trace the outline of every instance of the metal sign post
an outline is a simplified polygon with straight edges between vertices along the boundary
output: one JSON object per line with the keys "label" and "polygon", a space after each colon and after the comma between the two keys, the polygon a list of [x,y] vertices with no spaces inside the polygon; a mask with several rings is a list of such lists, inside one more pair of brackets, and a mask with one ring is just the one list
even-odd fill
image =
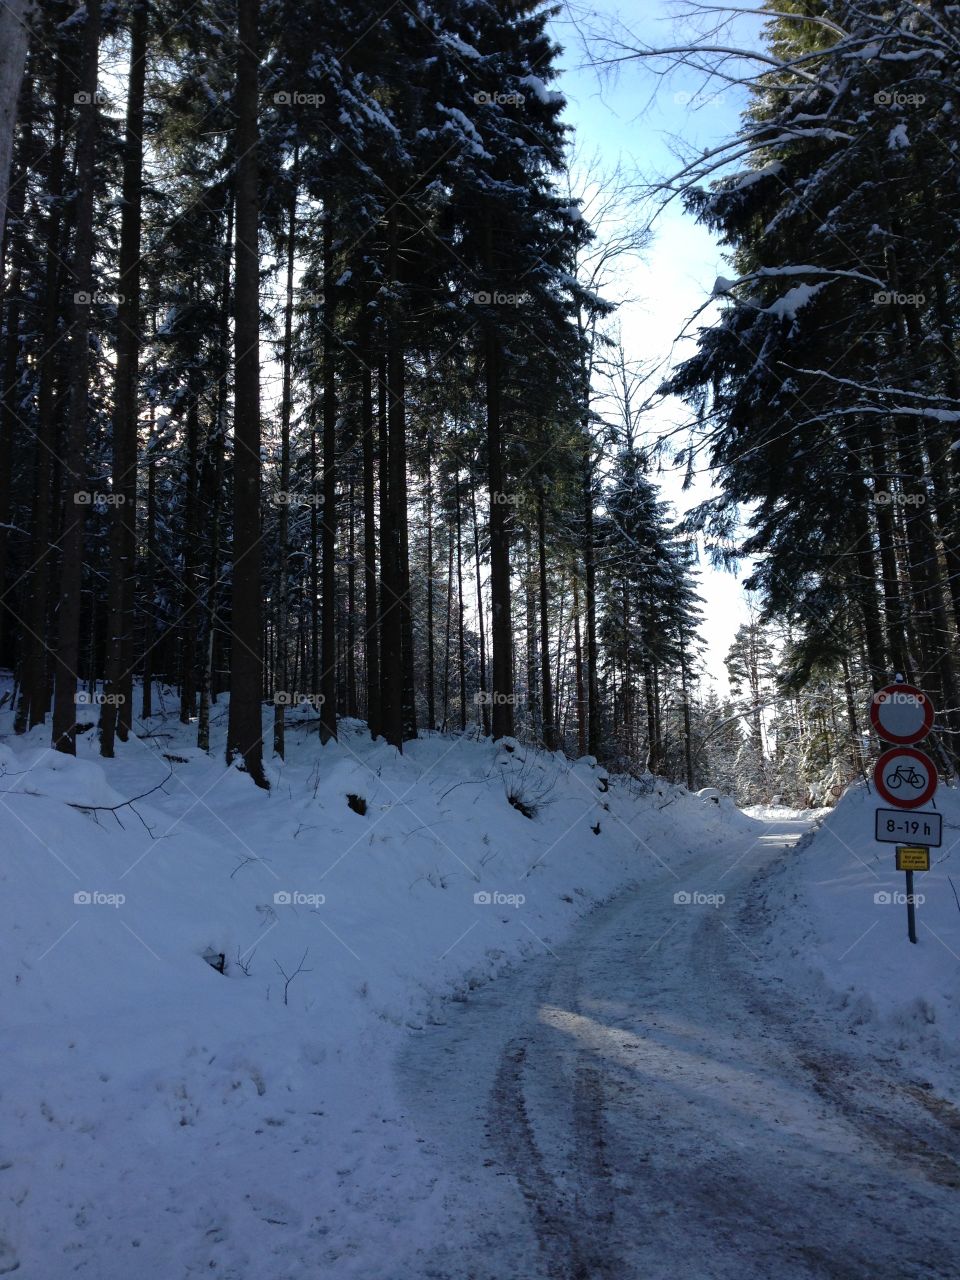
{"label": "metal sign post", "polygon": [[914,873],[909,871],[906,875],[906,934],[911,942],[916,942],[916,906],[914,896]]}
{"label": "metal sign post", "polygon": [[914,812],[932,800],[938,784],[938,770],[931,758],[913,745],[923,740],[932,730],[935,713],[930,699],[916,687],[901,683],[888,686],[875,694],[870,707],[870,720],[883,744],[889,745],[876,762],[873,778],[877,793],[892,809],[877,809],[875,819],[875,837],[878,842],[896,842],[904,838],[914,841],[912,845],[896,845],[896,867],[905,873],[909,941],[917,944],[914,871],[929,871],[931,846],[940,846],[942,839],[942,818],[936,811]]}
{"label": "metal sign post", "polygon": [[909,940],[913,943],[917,943],[914,882],[914,870],[929,871],[930,860],[929,849],[924,847],[912,847],[904,846],[897,848],[897,869],[905,871]]}

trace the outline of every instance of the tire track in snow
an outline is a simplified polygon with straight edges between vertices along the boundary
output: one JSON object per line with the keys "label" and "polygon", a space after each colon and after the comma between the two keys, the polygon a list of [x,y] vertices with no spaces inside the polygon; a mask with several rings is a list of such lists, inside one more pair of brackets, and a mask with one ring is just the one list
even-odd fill
{"label": "tire track in snow", "polygon": [[[495,984],[496,996],[480,995],[464,1013],[456,1034],[412,1046],[405,1079],[431,1080],[431,1110],[417,1109],[415,1091],[408,1090],[411,1108],[426,1127],[433,1110],[461,1116],[472,1098],[483,1095],[488,1144],[448,1127],[434,1147],[485,1205],[499,1200],[498,1218],[516,1225],[521,1205],[533,1231],[522,1268],[508,1238],[501,1256],[471,1265],[471,1202],[450,1205],[447,1230],[459,1232],[460,1267],[421,1274],[543,1280],[827,1280],[956,1280],[950,1230],[960,1227],[960,1203],[931,1160],[903,1159],[903,1145],[936,1149],[956,1136],[936,1101],[914,1110],[905,1131],[884,1142],[871,1093],[879,1063],[868,1043],[855,1063],[836,1051],[842,1031],[812,1007],[754,979],[753,963],[729,929],[738,915],[673,907],[674,881],[664,876],[600,909],[583,923],[555,961],[536,962]],[[743,865],[725,881],[731,899],[750,902],[757,867]],[[716,853],[707,850],[686,868],[706,885],[716,868]],[[769,844],[757,855],[766,861],[780,852]]]}

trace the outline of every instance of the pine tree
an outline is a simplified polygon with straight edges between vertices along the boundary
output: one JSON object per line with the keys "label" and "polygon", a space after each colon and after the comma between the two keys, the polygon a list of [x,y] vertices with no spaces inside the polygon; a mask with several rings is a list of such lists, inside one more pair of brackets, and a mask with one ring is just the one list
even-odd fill
{"label": "pine tree", "polygon": [[233,474],[234,491],[231,632],[231,680],[227,754],[227,763],[240,754],[250,775],[258,786],[269,787],[263,770],[261,700],[263,665],[261,644],[260,459],[260,370],[258,126],[257,0],[238,0],[235,155],[236,173],[235,396]]}
{"label": "pine tree", "polygon": [[67,394],[67,418],[62,435],[65,440],[62,527],[59,544],[61,550],[52,739],[52,746],[61,753],[76,754],[76,696],[79,678],[84,526],[89,495],[86,489],[86,463],[90,368],[90,308],[93,300],[94,200],[99,112],[98,73],[101,20],[100,0],[87,0],[84,20],[81,86],[74,99],[79,116],[75,162],[77,187],[74,210],[74,241],[69,280],[73,295],[66,374]]}
{"label": "pine tree", "polygon": [[125,742],[131,726],[133,690],[133,595],[135,568],[138,443],[138,392],[141,316],[141,231],[144,107],[149,16],[146,2],[135,3],[130,16],[129,68],[121,197],[122,203],[117,285],[119,294],[116,369],[112,431],[113,457],[113,493],[117,500],[113,521],[107,627],[106,694],[100,717],[101,755],[112,757],[115,732]]}

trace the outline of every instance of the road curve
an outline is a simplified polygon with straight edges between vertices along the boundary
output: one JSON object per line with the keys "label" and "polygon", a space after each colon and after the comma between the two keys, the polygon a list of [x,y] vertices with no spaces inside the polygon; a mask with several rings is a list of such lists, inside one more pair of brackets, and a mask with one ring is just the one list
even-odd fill
{"label": "road curve", "polygon": [[739,849],[705,850],[685,866],[682,888],[726,894],[723,906],[674,903],[679,881],[667,870],[594,912],[562,947],[449,1008],[448,1021],[412,1040],[397,1066],[404,1109],[437,1172],[431,1227],[423,1230],[411,1272],[428,1280],[703,1280],[958,1280],[960,1265],[960,1112],[899,1072],[876,1041],[846,1038],[825,1013],[798,1000],[787,979],[759,978],[750,932],[757,927],[752,892],[761,871],[788,851],[805,824],[780,822]]}

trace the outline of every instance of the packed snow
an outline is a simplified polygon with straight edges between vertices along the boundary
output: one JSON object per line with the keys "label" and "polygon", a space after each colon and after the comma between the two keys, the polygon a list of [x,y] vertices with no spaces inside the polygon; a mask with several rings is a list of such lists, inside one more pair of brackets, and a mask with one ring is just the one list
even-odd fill
{"label": "packed snow", "polygon": [[[195,749],[196,725],[180,725],[171,693],[160,693],[167,710],[143,723],[111,762],[98,759],[91,707],[76,760],[49,751],[44,730],[14,738],[9,707],[0,716],[0,801],[5,821],[2,936],[8,1042],[0,1073],[4,1112],[0,1275],[97,1277],[221,1275],[232,1280],[370,1277],[440,1274],[500,1277],[529,1249],[531,1279],[549,1272],[557,1238],[567,1250],[633,1251],[642,1219],[617,1211],[617,1232],[569,1226],[579,1191],[550,1190],[572,1137],[543,1115],[544,1089],[565,1088],[564,1065],[530,1061],[511,1086],[525,1091],[544,1175],[524,1192],[524,1148],[485,1155],[475,1121],[454,1124],[466,1090],[502,1086],[516,1017],[577,1044],[591,1025],[560,1000],[575,971],[598,1017],[607,983],[625,1008],[655,1000],[707,1037],[719,971],[778,983],[848,1046],[866,1026],[944,1099],[956,1098],[957,974],[960,916],[948,883],[949,848],[922,878],[921,945],[906,942],[904,909],[874,896],[900,888],[891,850],[873,846],[871,798],[854,789],[826,816],[771,807],[744,814],[710,788],[701,798],[657,779],[612,777],[596,763],[464,735],[424,735],[401,755],[347,720],[339,742],[321,746],[311,708],[291,712],[286,763],[272,762],[268,795],[221,759],[226,706],[215,707],[213,752]],[[770,1031],[729,975],[721,981],[737,1031],[727,1053],[768,1054]],[[626,1093],[615,1125],[639,1123],[684,1064],[663,1047],[654,1092]],[[712,1086],[713,1048],[704,1040],[694,1087],[717,1106],[725,1088],[747,1088],[727,1066]],[[597,1040],[602,1079],[645,1042],[624,1030],[623,1048]],[[692,1131],[674,1123],[660,1162],[681,1161]],[[602,1169],[582,1182],[582,1196],[604,1198],[611,1187]],[[796,1133],[809,1143],[820,1104],[808,1099]],[[949,829],[960,828],[960,801],[949,791],[940,802]],[[627,1198],[644,1195],[640,1167],[622,1182]],[[554,1245],[530,1227],[555,1211]],[[483,1238],[499,1220],[505,1238],[486,1253]],[[714,1132],[717,1160],[736,1136]],[[483,1120],[486,1095],[474,1092],[469,1108]],[[818,819],[824,823],[812,840],[791,841]]]}
{"label": "packed snow", "polygon": [[428,736],[399,754],[347,721],[338,744],[321,745],[309,707],[289,717],[287,764],[273,763],[269,797],[221,759],[226,707],[214,708],[214,752],[195,749],[196,725],[180,725],[170,693],[166,713],[141,724],[113,761],[99,760],[91,706],[75,760],[48,749],[49,729],[14,738],[9,707],[0,716],[0,804],[5,822],[2,937],[7,1039],[0,1079],[6,1119],[0,1163],[6,1191],[0,1232],[7,1261],[26,1277],[78,1274],[113,1280],[133,1274],[301,1277],[310,1274],[371,1277],[394,1246],[398,1222],[383,1216],[382,1197],[396,1192],[396,1220],[403,1217],[402,1196],[424,1173],[416,1136],[400,1122],[389,1067],[403,1037],[443,1018],[447,999],[460,999],[522,959],[550,954],[596,904],[705,841],[721,843],[750,824],[731,807],[721,812],[665,782],[611,779],[596,764],[463,737]]}
{"label": "packed snow", "polygon": [[771,961],[815,1000],[827,1000],[835,1017],[851,1030],[868,1026],[887,1032],[907,1061],[956,1103],[960,1103],[960,1073],[957,1050],[960,1037],[960,874],[956,851],[960,844],[960,795],[955,788],[940,785],[934,803],[943,816],[943,847],[931,851],[931,871],[914,873],[918,944],[908,942],[905,874],[895,869],[895,845],[877,843],[874,838],[876,795],[864,785],[849,789],[835,809],[827,813],[815,836],[791,859],[778,864],[764,891],[772,926],[766,941]]}

